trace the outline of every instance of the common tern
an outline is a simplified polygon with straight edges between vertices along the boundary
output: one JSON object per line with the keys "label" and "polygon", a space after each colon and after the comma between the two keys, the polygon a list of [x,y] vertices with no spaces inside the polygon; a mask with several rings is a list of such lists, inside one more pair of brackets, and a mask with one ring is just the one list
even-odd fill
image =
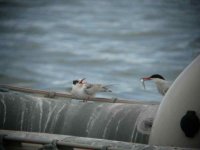
{"label": "common tern", "polygon": [[165,80],[165,79],[162,75],[156,74],[154,74],[149,77],[145,77],[141,78],[141,82],[143,83],[144,89],[145,87],[144,81],[153,80],[156,85],[158,91],[161,95],[165,95],[165,94],[171,85],[171,82]]}
{"label": "common tern", "polygon": [[73,83],[71,93],[73,95],[76,97],[83,99],[85,100],[83,101],[86,101],[91,98],[92,98],[97,94],[95,93],[102,92],[113,92],[108,88],[112,85],[95,84],[87,83],[86,79],[84,78],[80,80],[73,80]]}

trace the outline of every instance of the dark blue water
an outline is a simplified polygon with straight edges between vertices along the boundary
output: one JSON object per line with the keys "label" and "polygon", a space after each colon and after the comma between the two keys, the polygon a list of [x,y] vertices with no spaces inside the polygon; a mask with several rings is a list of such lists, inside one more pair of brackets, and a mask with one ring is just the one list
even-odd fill
{"label": "dark blue water", "polygon": [[113,93],[100,96],[148,100],[162,100],[152,83],[147,83],[147,90],[143,89],[140,82],[141,77],[158,73],[173,81],[181,72],[200,52],[200,2],[197,0],[117,0],[110,1],[106,0],[59,0],[55,1],[51,0],[0,0],[0,83],[5,83],[32,88],[64,91],[70,88],[73,79],[78,79],[86,77],[89,82],[99,82],[107,84],[116,84],[113,88]]}

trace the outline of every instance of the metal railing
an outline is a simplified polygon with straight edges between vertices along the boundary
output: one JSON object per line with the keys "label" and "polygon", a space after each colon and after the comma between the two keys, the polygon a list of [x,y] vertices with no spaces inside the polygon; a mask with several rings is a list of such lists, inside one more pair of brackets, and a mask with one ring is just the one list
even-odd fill
{"label": "metal railing", "polygon": [[[70,136],[66,135],[50,134],[45,133],[29,132],[18,131],[4,130],[0,130],[0,149],[6,149],[7,147],[11,147],[16,150],[21,149],[25,150],[24,149],[22,144],[27,143],[31,144],[32,148],[35,143],[38,146],[39,143],[39,150],[59,150],[63,149],[72,150],[78,148],[82,150],[113,150],[138,150],[142,149],[155,150],[192,150],[189,148],[185,148],[165,146],[156,146],[144,144],[140,144],[128,142],[116,141],[101,139],[89,138]],[[14,144],[14,143],[18,143],[19,144]],[[13,145],[10,144],[12,143]]]}

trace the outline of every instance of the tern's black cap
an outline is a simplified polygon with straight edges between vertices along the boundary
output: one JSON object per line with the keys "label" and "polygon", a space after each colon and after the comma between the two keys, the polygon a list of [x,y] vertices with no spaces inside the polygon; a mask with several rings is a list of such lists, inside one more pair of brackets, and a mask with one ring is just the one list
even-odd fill
{"label": "tern's black cap", "polygon": [[152,74],[154,75],[150,76],[150,78],[157,78],[165,80],[165,79],[162,75],[156,74]]}
{"label": "tern's black cap", "polygon": [[73,80],[73,85],[75,85],[80,81],[77,80]]}

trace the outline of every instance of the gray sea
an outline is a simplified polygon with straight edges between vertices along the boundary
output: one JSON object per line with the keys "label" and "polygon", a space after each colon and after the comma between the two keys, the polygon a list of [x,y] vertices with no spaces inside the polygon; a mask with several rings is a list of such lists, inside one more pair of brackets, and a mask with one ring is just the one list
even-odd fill
{"label": "gray sea", "polygon": [[193,59],[200,54],[200,0],[0,0],[0,84],[9,84],[36,89],[51,90],[64,92],[69,90],[74,79],[87,78],[88,82],[110,84],[114,84],[112,88],[113,93],[103,94],[96,95],[100,97],[114,97],[149,101],[150,100],[160,101],[162,97],[157,91],[152,82],[146,82],[146,90],[144,90],[140,81],[141,77],[149,76],[156,73],[162,74],[168,80],[173,81]]}

